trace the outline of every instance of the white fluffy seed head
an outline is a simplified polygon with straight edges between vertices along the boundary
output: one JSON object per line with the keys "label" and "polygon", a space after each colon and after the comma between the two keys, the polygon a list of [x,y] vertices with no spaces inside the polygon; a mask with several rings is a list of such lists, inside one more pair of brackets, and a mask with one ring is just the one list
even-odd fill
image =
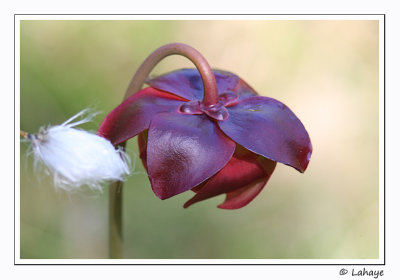
{"label": "white fluffy seed head", "polygon": [[47,128],[41,128],[38,134],[29,134],[28,139],[30,140],[35,158],[35,162],[40,162],[53,174],[55,187],[70,191],[76,190],[85,185],[92,189],[101,190],[101,184],[106,181],[111,181],[124,180],[124,177],[130,173],[130,162],[128,157],[122,149],[115,149],[111,143],[106,139],[97,135],[74,127],[91,120],[95,114],[92,114],[82,119],[72,123],[74,119],[87,113],[86,109],[60,125]]}

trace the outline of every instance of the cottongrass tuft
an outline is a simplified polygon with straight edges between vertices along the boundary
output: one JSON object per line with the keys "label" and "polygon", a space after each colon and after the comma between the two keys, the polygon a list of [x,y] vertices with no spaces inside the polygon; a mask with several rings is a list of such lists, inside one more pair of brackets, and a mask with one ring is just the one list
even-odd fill
{"label": "cottongrass tuft", "polygon": [[[97,113],[91,113],[86,109],[75,115],[60,125],[41,128],[37,134],[29,134],[23,135],[31,142],[35,165],[43,165],[47,171],[53,175],[54,181],[54,186],[58,189],[62,189],[70,192],[78,190],[83,186],[87,186],[93,190],[102,190],[102,183],[110,181],[123,181],[127,175],[131,173],[129,157],[121,148],[117,149],[106,139],[95,134],[75,127],[84,123],[90,122]],[[83,117],[74,122],[78,117]]]}

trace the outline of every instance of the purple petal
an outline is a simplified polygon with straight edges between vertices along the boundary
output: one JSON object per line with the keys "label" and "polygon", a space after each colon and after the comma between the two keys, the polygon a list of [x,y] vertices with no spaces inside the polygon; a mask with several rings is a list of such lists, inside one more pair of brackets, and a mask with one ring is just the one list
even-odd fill
{"label": "purple petal", "polygon": [[[203,100],[204,92],[202,80],[200,75],[197,69],[180,69],[149,80],[147,82],[150,86],[164,91],[169,92],[189,100]],[[216,80],[219,94],[228,91],[235,91],[240,95],[242,92],[244,97],[253,96],[257,94],[244,82],[240,78],[234,74],[226,71],[218,70],[213,70]]]}
{"label": "purple petal", "polygon": [[231,139],[253,152],[275,161],[277,161],[291,166],[303,173],[306,169],[312,152],[312,148],[309,136],[303,125],[290,109],[280,102],[271,98],[258,96],[248,98],[243,100],[231,107],[227,107],[229,114],[228,120],[218,122],[220,127]]}
{"label": "purple petal", "polygon": [[239,95],[239,100],[245,99],[250,97],[253,96],[258,96],[258,93],[247,84],[244,80],[240,79],[239,80],[238,82],[233,90],[235,92]]}
{"label": "purple petal", "polygon": [[123,142],[135,136],[144,130],[148,128],[151,120],[157,113],[164,112],[178,112],[180,106],[186,101],[183,99],[175,96],[152,88],[145,88],[128,98],[111,112],[107,116],[99,127],[98,134],[108,139],[115,145]]}
{"label": "purple petal", "polygon": [[158,197],[165,199],[190,189],[196,186],[210,177],[223,168],[232,156],[235,148],[235,143],[227,137],[219,130],[218,126],[205,115],[187,115],[176,113],[162,113],[155,116],[152,121],[148,132],[147,147],[147,167],[150,180],[153,190]]}
{"label": "purple petal", "polygon": [[197,202],[225,193],[230,193],[236,190],[256,183],[261,180],[265,182],[271,175],[276,166],[276,162],[264,158],[245,149],[237,144],[235,152],[228,164],[210,179],[209,179],[205,185],[196,190],[196,194],[193,198],[186,202],[184,206],[185,208]]}

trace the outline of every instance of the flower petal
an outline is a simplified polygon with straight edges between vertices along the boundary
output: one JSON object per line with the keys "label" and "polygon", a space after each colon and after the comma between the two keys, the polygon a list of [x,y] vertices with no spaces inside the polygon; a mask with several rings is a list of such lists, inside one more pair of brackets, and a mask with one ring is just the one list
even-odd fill
{"label": "flower petal", "polygon": [[277,161],[291,166],[303,173],[306,169],[312,152],[312,148],[309,136],[303,125],[290,109],[282,103],[271,98],[258,96],[245,99],[231,107],[227,107],[230,116],[224,121],[218,121],[220,127],[231,139],[253,152],[275,161]]}
{"label": "flower petal", "polygon": [[148,132],[147,147],[147,165],[149,177],[153,190],[158,197],[165,199],[185,191],[191,189],[207,179],[224,167],[231,157],[235,149],[235,143],[227,137],[219,130],[218,126],[205,115],[186,115],[178,113],[160,113],[155,116],[152,121]]}
{"label": "flower petal", "polygon": [[109,113],[100,126],[98,131],[98,135],[102,136],[111,141],[113,145],[121,143],[135,136],[139,133],[148,128],[151,120],[155,114],[162,112],[175,112],[179,111],[179,108],[186,100],[164,92],[151,88],[146,88],[134,94],[123,102],[110,113]]}
{"label": "flower petal", "polygon": [[238,209],[243,207],[250,203],[262,190],[266,184],[268,180],[262,180],[262,179],[258,181],[249,185],[233,191],[228,193],[227,192],[226,199],[222,204],[218,205],[218,208],[223,209]]}
{"label": "flower petal", "polygon": [[239,95],[239,100],[240,100],[253,96],[258,96],[258,93],[247,84],[244,80],[240,79],[239,80],[234,89],[232,90],[235,92]]}
{"label": "flower petal", "polygon": [[[150,86],[164,91],[169,92],[189,100],[203,100],[204,92],[202,80],[200,74],[197,69],[180,69],[157,77],[149,80],[147,82]],[[257,95],[247,84],[234,74],[226,71],[218,70],[213,70],[215,76],[219,94],[228,91],[235,91],[240,95],[242,92],[245,97]]]}
{"label": "flower petal", "polygon": [[147,172],[147,142],[148,130],[145,130],[145,131],[139,134],[138,137],[138,142],[140,158],[145,169]]}
{"label": "flower petal", "polygon": [[[186,208],[195,203],[221,194],[226,193],[230,193],[240,189],[246,188],[248,186],[252,186],[262,180],[264,186],[266,182],[273,172],[277,163],[262,157],[247,150],[237,144],[235,152],[228,164],[215,175],[206,182],[206,184],[196,191],[196,195],[191,199],[185,203],[184,207]],[[246,200],[248,204],[255,196],[253,196],[250,200]]]}

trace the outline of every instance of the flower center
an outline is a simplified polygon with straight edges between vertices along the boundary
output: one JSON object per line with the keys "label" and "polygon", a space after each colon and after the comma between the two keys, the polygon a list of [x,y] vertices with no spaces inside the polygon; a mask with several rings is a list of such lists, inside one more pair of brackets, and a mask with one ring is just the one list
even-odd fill
{"label": "flower center", "polygon": [[234,104],[238,100],[238,96],[235,92],[229,91],[218,95],[218,103],[207,106],[202,101],[198,100],[189,101],[180,106],[180,111],[185,114],[202,114],[204,113],[213,118],[220,121],[227,119],[229,115],[228,110],[225,108]]}

